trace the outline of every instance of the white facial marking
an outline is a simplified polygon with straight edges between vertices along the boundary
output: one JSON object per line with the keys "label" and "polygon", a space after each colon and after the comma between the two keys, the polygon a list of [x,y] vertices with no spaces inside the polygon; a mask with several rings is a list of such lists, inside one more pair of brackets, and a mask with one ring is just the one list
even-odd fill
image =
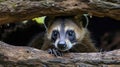
{"label": "white facial marking", "polygon": [[72,48],[73,44],[67,39],[66,40],[67,49],[65,50],[68,50]]}
{"label": "white facial marking", "polygon": [[52,28],[53,29],[50,28],[49,32],[47,32],[47,36],[49,37],[46,38],[51,39],[51,37],[53,30],[57,30],[60,31],[60,25],[56,25],[56,27],[55,25],[51,26]]}
{"label": "white facial marking", "polygon": [[57,48],[58,48],[57,43],[58,45],[59,40],[58,38],[55,42],[54,46]]}

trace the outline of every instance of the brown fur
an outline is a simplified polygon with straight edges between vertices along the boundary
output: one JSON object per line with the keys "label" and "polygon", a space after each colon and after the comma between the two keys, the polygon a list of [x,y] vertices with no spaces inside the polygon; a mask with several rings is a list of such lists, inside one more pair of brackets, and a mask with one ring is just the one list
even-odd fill
{"label": "brown fur", "polygon": [[[98,51],[94,45],[94,43],[92,43],[92,39],[91,41],[89,33],[88,31],[85,35],[85,36],[80,42],[80,43],[75,45],[71,50],[71,52],[94,52]],[[79,42],[79,41],[78,40],[78,42]]]}
{"label": "brown fur", "polygon": [[[90,38],[90,35],[87,29],[83,27],[82,22],[83,21],[81,21],[79,16],[75,16],[75,17],[70,18],[72,17],[68,18],[71,19],[76,23],[72,23],[68,20],[66,20],[67,22],[66,21],[65,25],[70,28],[75,28],[73,30],[77,33],[76,38],[77,38],[77,42],[79,42],[71,48],[70,51],[73,52],[96,52],[97,50],[93,43],[92,42]],[[48,20],[49,25],[48,23],[48,30],[46,35],[45,36],[44,44],[43,45],[41,49],[43,50],[47,50],[51,48],[55,48],[53,47],[55,46],[51,45],[51,40],[49,38],[53,29],[56,25],[59,25],[56,23],[52,23],[53,20],[54,22],[54,19],[50,19],[51,22],[49,22]]]}

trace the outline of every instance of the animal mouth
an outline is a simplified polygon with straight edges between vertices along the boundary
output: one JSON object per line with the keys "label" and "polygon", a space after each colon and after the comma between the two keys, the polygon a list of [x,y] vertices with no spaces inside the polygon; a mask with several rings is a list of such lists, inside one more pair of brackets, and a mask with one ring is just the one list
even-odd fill
{"label": "animal mouth", "polygon": [[68,49],[66,48],[57,48],[61,51],[66,51]]}

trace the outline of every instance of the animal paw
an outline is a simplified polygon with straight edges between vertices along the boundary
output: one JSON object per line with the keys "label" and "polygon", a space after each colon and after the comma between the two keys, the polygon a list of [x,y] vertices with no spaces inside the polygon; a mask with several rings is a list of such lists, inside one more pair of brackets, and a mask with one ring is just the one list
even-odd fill
{"label": "animal paw", "polygon": [[53,54],[55,56],[63,56],[63,53],[56,49],[48,49],[48,53],[51,54]]}

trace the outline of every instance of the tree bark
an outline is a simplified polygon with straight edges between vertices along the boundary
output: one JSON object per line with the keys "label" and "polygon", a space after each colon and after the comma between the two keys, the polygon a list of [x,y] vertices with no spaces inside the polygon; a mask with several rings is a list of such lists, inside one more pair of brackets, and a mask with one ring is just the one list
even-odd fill
{"label": "tree bark", "polygon": [[92,15],[100,17],[104,17],[105,16],[113,18],[117,20],[120,20],[120,1],[118,0],[0,0],[0,24],[8,23],[12,22],[16,22],[26,20],[31,19],[35,17],[41,16],[56,15],[69,15],[74,14],[72,15],[87,13],[91,15]]}
{"label": "tree bark", "polygon": [[47,51],[44,51],[29,47],[24,47],[13,46],[0,41],[0,65],[4,67],[11,67],[9,66],[13,67],[17,66],[18,67],[22,66],[23,67],[29,67],[27,66],[34,67],[79,67],[77,66],[84,67],[84,66],[91,67],[99,67],[114,64],[120,64],[120,50],[117,50],[106,52],[89,53],[67,53],[63,54],[63,56],[62,57],[58,56],[56,57],[53,55],[47,53]]}

